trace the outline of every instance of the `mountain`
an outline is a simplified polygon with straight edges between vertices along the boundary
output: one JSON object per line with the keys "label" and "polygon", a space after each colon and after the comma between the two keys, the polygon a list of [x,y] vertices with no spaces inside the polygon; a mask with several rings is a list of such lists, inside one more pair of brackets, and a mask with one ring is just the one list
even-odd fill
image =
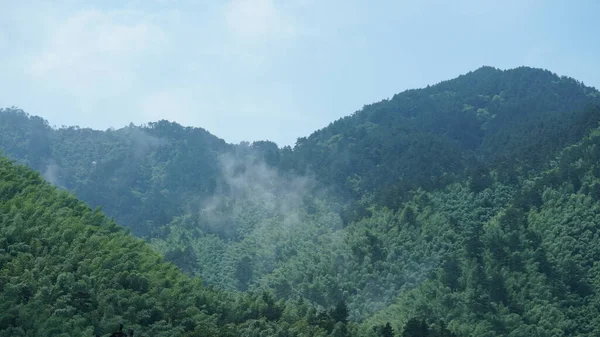
{"label": "mountain", "polygon": [[220,191],[228,188],[220,159],[224,153],[244,162],[250,156],[288,176],[311,176],[328,189],[330,197],[339,201],[344,222],[355,221],[368,214],[369,202],[397,209],[409,197],[410,191],[420,188],[431,190],[468,177],[478,177],[475,188],[485,188],[489,171],[493,171],[507,181],[515,182],[515,177],[540,168],[561,148],[578,140],[600,121],[593,108],[600,103],[600,92],[571,78],[558,76],[546,70],[523,67],[504,71],[489,67],[483,67],[475,71],[423,89],[408,90],[387,100],[369,105],[349,116],[341,119],[305,138],[298,139],[296,146],[279,149],[274,143],[266,141],[250,144],[230,145],[200,128],[185,127],[165,121],[113,130],[99,131],[75,127],[51,128],[46,121],[17,109],[5,109],[0,112],[0,147],[7,155],[39,171],[50,181],[69,190],[94,207],[101,206],[111,216],[132,229],[135,234],[145,237]]}
{"label": "mountain", "polygon": [[[413,219],[421,244],[413,251],[407,251],[397,240],[396,232],[411,231],[409,222],[394,219],[394,212],[384,211],[371,221],[369,227],[385,249],[395,249],[414,256],[424,255],[436,260],[428,280],[401,295],[394,304],[383,310],[370,319],[370,324],[381,324],[391,319],[406,321],[415,316],[432,317],[450,322],[448,327],[459,335],[492,336],[545,336],[554,334],[566,336],[593,336],[599,334],[598,289],[599,228],[597,219],[600,214],[600,154],[597,149],[600,144],[600,129],[595,129],[579,143],[568,147],[559,154],[549,169],[523,182],[521,187],[513,190],[497,183],[477,195],[470,192],[465,184],[454,185],[442,191],[420,195],[406,206],[417,210]],[[387,264],[393,264],[393,256],[387,255]]]}
{"label": "mountain", "polygon": [[483,67],[475,71],[424,89],[408,90],[387,100],[369,105],[349,116],[336,121],[306,138],[300,138],[294,150],[299,165],[315,173],[322,181],[333,185],[344,195],[349,194],[356,200],[370,193],[378,204],[394,207],[406,199],[410,191],[417,188],[433,189],[442,187],[453,181],[494,169],[505,180],[514,179],[516,172],[522,174],[532,169],[538,169],[565,145],[575,142],[597,125],[600,117],[588,108],[600,102],[598,91],[570,78],[558,76],[548,71],[524,67],[504,71],[489,67]]}
{"label": "mountain", "polygon": [[99,211],[90,208],[70,194],[53,187],[30,169],[13,164],[5,158],[0,159],[0,336],[90,336],[94,333],[104,334],[114,331],[120,322],[142,334],[153,336],[254,336],[261,333],[290,336],[326,336],[325,330],[316,323],[316,312],[305,305],[286,304],[275,300],[268,292],[252,296],[228,294],[204,287],[199,279],[187,278],[172,264],[167,263],[144,242],[129,235]]}
{"label": "mountain", "polygon": [[41,172],[46,179],[73,192],[93,207],[101,206],[121,223],[125,223],[139,236],[148,235],[157,224],[165,224],[181,212],[181,204],[191,195],[198,199],[213,195],[218,179],[218,154],[230,151],[232,147],[201,128],[184,128],[177,124],[163,121],[138,127],[133,125],[117,130],[98,131],[76,127],[51,128],[45,120],[28,114],[18,109],[5,109],[0,112],[0,140],[2,148],[7,155]]}
{"label": "mountain", "polygon": [[[460,77],[421,89],[409,90],[368,106],[298,141],[294,147],[279,148],[270,141],[230,145],[202,129],[185,127],[165,121],[104,131],[68,127],[52,128],[44,120],[14,108],[0,111],[0,147],[9,156],[38,170],[45,178],[107,214],[148,241],[151,247],[188,274],[200,277],[209,288],[197,288],[223,300],[212,312],[216,328],[245,329],[251,325],[264,335],[312,333],[336,336],[446,336],[565,335],[592,336],[598,333],[596,253],[596,222],[600,181],[597,149],[600,138],[600,92],[575,80],[543,70],[524,67],[504,71],[485,66]],[[262,313],[245,317],[243,304],[261,300]],[[144,244],[143,256],[157,256]],[[228,321],[221,317],[230,310],[236,318]],[[272,310],[284,313],[270,320]],[[132,324],[151,329],[134,319]],[[260,324],[245,323],[258,317]]]}

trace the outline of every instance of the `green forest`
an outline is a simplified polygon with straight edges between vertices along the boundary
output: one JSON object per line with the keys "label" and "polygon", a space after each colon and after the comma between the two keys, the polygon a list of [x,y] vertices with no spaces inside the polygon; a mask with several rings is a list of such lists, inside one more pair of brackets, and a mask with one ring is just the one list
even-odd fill
{"label": "green forest", "polygon": [[13,106],[0,111],[0,336],[104,336],[116,331],[121,323],[138,336],[332,336],[339,337],[510,336],[599,336],[600,328],[600,92],[576,80],[541,69],[523,67],[507,70],[483,67],[451,80],[397,94],[392,98],[368,105],[287,147],[267,140],[230,144],[203,129],[164,120],[102,131],[74,126],[54,126]]}

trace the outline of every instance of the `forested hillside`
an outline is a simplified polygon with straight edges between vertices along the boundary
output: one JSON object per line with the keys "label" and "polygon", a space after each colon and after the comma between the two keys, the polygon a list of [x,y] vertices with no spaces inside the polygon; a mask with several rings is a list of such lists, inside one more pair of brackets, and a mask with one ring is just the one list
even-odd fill
{"label": "forested hillside", "polygon": [[0,160],[0,336],[91,336],[95,333],[105,334],[116,330],[120,322],[146,336],[259,336],[326,336],[329,332],[349,329],[345,315],[321,318],[315,309],[301,302],[285,304],[266,292],[255,295],[234,295],[205,288],[200,279],[184,276],[175,266],[163,262],[162,257],[150,249],[147,244],[126,234],[121,228],[97,210],[93,210],[67,192],[59,191],[30,169],[12,164],[5,157]]}
{"label": "forested hillside", "polygon": [[[167,265],[144,243],[129,236],[98,210],[92,211],[65,192],[58,192],[28,170],[3,161],[7,184],[32,187],[16,189],[5,200],[11,216],[2,218],[7,253],[14,244],[39,247],[46,257],[100,267],[78,271],[77,263],[37,272],[55,282],[64,268],[107,299],[87,307],[77,324],[86,334],[93,326],[110,327],[123,318],[135,327],[157,334],[164,324],[164,335],[201,334],[204,327],[224,335],[305,336],[596,336],[600,331],[597,295],[600,281],[595,270],[600,190],[599,151],[600,93],[572,79],[526,67],[503,71],[485,66],[466,75],[422,89],[409,90],[362,109],[297,142],[295,146],[279,148],[270,141],[230,145],[200,128],[185,127],[165,121],[105,131],[69,127],[51,128],[46,121],[14,108],[0,111],[0,147],[9,156],[39,171],[45,179],[107,213],[187,274]],[[13,301],[6,307],[44,311],[38,317],[53,317],[67,325],[80,309],[67,301],[71,315],[59,316],[45,306],[62,301],[47,296],[30,308],[16,292],[1,291]],[[92,233],[115,264],[126,264],[130,272],[85,260],[89,254],[84,246]],[[32,255],[20,269],[4,263],[0,270],[8,275],[0,285],[19,283],[36,267],[31,247],[27,250]],[[167,282],[176,299],[190,289],[201,297],[182,300],[182,308],[161,292],[165,281],[163,269],[179,281]],[[21,325],[15,308],[0,324],[14,330]],[[53,232],[43,232],[39,214],[52,214]],[[158,317],[136,300],[136,295],[160,309]],[[35,228],[8,241],[12,230],[26,226]],[[144,278],[142,289],[125,274]],[[14,227],[14,213],[29,216]],[[37,275],[30,296],[42,290]],[[13,249],[12,258],[26,256]],[[28,332],[43,323],[30,323]],[[48,236],[57,242],[50,244],[42,239]],[[18,198],[29,198],[32,207]]]}
{"label": "forested hillside", "polygon": [[17,109],[5,109],[0,112],[0,141],[3,151],[9,156],[39,171],[48,181],[72,191],[80,198],[94,207],[101,206],[108,214],[129,227],[140,236],[148,235],[153,229],[170,221],[173,217],[181,214],[185,205],[191,199],[200,200],[213,194],[219,180],[218,154],[231,151],[232,146],[199,128],[185,128],[177,124],[164,121],[149,124],[145,126],[131,126],[117,130],[98,131],[76,127],[51,128],[46,121]]}
{"label": "forested hillside", "polygon": [[[509,200],[505,199],[506,188],[498,184],[478,194],[472,194],[464,184],[451,186],[444,191],[419,195],[407,206],[418,210],[414,219],[423,242],[422,248],[414,251],[434,251],[438,259],[427,281],[401,295],[393,305],[375,315],[370,322],[384,322],[388,319],[404,317],[404,321],[413,316],[436,317],[450,322],[449,328],[460,335],[489,336],[595,336],[600,333],[600,314],[598,310],[599,278],[598,270],[600,202],[600,129],[596,129],[578,144],[565,149],[552,164],[552,168],[533,178],[524,180]],[[412,225],[393,219],[394,212],[383,211],[378,221],[369,226],[386,248],[402,249],[404,245],[386,239]],[[502,210],[491,210],[503,204]],[[404,253],[415,255],[413,250]]]}
{"label": "forested hillside", "polygon": [[245,163],[249,157],[262,162],[285,176],[310,177],[327,188],[331,197],[341,202],[339,212],[346,223],[369,214],[368,207],[373,203],[397,209],[409,197],[410,191],[419,188],[430,190],[476,176],[479,190],[485,188],[489,170],[495,170],[504,182],[516,182],[516,177],[541,168],[563,147],[577,141],[600,121],[600,117],[590,108],[600,103],[600,92],[570,78],[557,76],[548,71],[525,67],[503,71],[487,66],[465,75],[422,89],[408,90],[384,101],[365,106],[350,116],[341,119],[305,138],[300,138],[294,147],[280,147],[269,141],[231,145],[200,128],[185,127],[165,121],[105,131],[69,127],[51,128],[47,122],[15,108],[0,111],[0,146],[9,156],[38,170],[49,180],[72,191],[91,206],[101,206],[108,214],[132,229],[138,235],[144,236],[195,208],[207,198],[228,188],[220,156],[226,154]]}
{"label": "forested hillside", "polygon": [[[470,177],[479,177],[491,169],[496,170],[504,181],[514,180],[516,175],[539,168],[564,146],[577,141],[600,121],[600,116],[586,107],[600,103],[600,93],[570,78],[558,76],[548,71],[524,67],[505,71],[489,67],[484,67],[465,75],[422,89],[408,90],[384,101],[368,105],[350,116],[341,119],[305,138],[299,139],[293,152],[300,167],[308,167],[321,181],[335,185],[343,194],[352,195],[355,200],[371,194],[377,203],[395,208],[408,197],[410,191],[417,188],[431,189],[443,187],[451,182]],[[481,181],[480,189],[485,188],[485,182]]]}
{"label": "forested hillside", "polygon": [[[327,307],[340,300],[347,301],[351,318],[358,321],[368,320],[366,326],[381,326],[388,322],[398,331],[413,317],[422,317],[432,322],[439,320],[449,322],[449,328],[460,335],[492,336],[511,335],[596,335],[598,325],[588,321],[600,319],[596,308],[597,278],[594,270],[599,211],[600,175],[599,157],[600,131],[596,129],[577,144],[568,147],[548,164],[549,168],[529,177],[520,177],[518,185],[505,184],[492,173],[487,189],[475,192],[469,180],[430,192],[416,190],[400,210],[375,209],[372,216],[350,224],[342,231],[320,232],[315,242],[306,243],[305,232],[295,231],[289,241],[271,237],[288,233],[285,229],[269,227],[273,232],[264,232],[252,241],[257,247],[269,247],[264,251],[248,246],[223,253],[213,245],[220,240],[190,233],[179,223],[174,223],[166,241],[172,247],[200,252],[198,259],[203,266],[210,266],[210,259],[218,260],[220,285],[229,286],[228,276],[246,281],[254,277],[262,278],[250,289],[269,289],[282,298],[298,296]],[[263,265],[270,258],[276,261],[272,272],[262,277]],[[320,228],[318,222],[303,221],[304,230]],[[236,266],[232,256],[244,262]]]}

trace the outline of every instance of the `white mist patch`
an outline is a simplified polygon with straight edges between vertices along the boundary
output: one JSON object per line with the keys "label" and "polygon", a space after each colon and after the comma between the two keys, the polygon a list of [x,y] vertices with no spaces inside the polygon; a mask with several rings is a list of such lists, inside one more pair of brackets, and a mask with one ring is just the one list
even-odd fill
{"label": "white mist patch", "polygon": [[250,197],[260,200],[269,209],[276,212],[285,213],[302,205],[303,198],[310,195],[312,189],[315,185],[315,181],[307,177],[296,176],[289,178],[284,178],[274,169],[269,167],[261,160],[251,157],[245,157],[242,159],[238,159],[232,155],[224,155],[220,157],[220,165],[226,186],[229,188],[229,193],[236,197]]}
{"label": "white mist patch", "polygon": [[59,186],[61,185],[61,176],[60,178],[61,167],[55,163],[51,163],[46,166],[46,167],[43,173],[42,172],[42,177],[47,181],[54,185]]}
{"label": "white mist patch", "polygon": [[136,127],[130,127],[125,129],[129,136],[133,151],[135,157],[138,158],[143,156],[151,150],[167,144],[167,140],[153,136],[144,131],[140,128]]}
{"label": "white mist patch", "polygon": [[202,201],[191,217],[180,218],[170,224],[166,244],[154,243],[164,248],[182,243],[193,248],[198,266],[196,272],[205,282],[232,290],[244,290],[255,287],[261,287],[262,279],[287,261],[301,254],[316,250],[317,246],[335,241],[337,246],[339,241],[331,236],[339,236],[342,223],[340,216],[331,210],[328,204],[318,197],[320,191],[315,179],[309,176],[295,176],[282,174],[267,164],[251,149],[242,153],[222,155],[219,159],[220,178],[214,195]]}
{"label": "white mist patch", "polygon": [[219,233],[237,240],[241,239],[251,232],[267,225],[290,229],[300,224],[306,216],[303,206],[306,200],[312,200],[316,184],[313,178],[301,176],[285,177],[254,155],[240,155],[226,154],[219,157],[219,166],[221,173],[221,182],[218,186],[214,195],[201,203],[199,221],[209,228],[211,232]]}

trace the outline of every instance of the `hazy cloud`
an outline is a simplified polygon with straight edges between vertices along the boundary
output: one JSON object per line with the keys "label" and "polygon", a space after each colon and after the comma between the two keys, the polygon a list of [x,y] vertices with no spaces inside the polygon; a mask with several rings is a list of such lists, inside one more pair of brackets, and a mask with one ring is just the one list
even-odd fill
{"label": "hazy cloud", "polygon": [[257,40],[271,38],[281,38],[293,36],[296,30],[293,23],[293,18],[285,14],[276,4],[273,0],[232,0],[227,7],[225,16],[228,27],[231,33],[245,40]]}
{"label": "hazy cloud", "polygon": [[[315,191],[316,181],[310,177],[304,176],[282,177],[277,170],[269,166],[262,160],[252,154],[240,155],[226,154],[219,157],[219,165],[222,181],[215,194],[202,202],[200,214],[209,226],[219,230],[232,231],[239,231],[236,222],[237,212],[251,210],[260,213],[263,221],[269,218],[276,217],[280,218],[279,225],[291,228],[300,224],[302,219],[297,214],[306,198],[312,196]],[[256,224],[255,232],[264,224]],[[236,208],[235,204],[239,204]]]}
{"label": "hazy cloud", "polygon": [[194,110],[194,106],[189,96],[176,90],[162,90],[151,94],[142,99],[140,106],[142,112],[147,121],[155,121],[167,118],[167,119],[176,121],[185,125],[192,123],[190,116]]}
{"label": "hazy cloud", "polygon": [[59,186],[61,185],[61,176],[60,178],[61,168],[56,163],[52,162],[46,166],[46,168],[42,174],[43,178],[49,182],[54,185]]}
{"label": "hazy cloud", "polygon": [[134,152],[135,160],[147,154],[151,150],[158,147],[162,146],[168,143],[166,139],[153,136],[144,131],[140,128],[136,127],[129,128],[123,129],[127,132],[129,137],[132,144],[132,148]]}
{"label": "hazy cloud", "polygon": [[165,36],[160,28],[153,26],[134,13],[114,11],[84,10],[76,13],[69,17],[52,32],[49,39],[45,42],[40,53],[33,57],[29,68],[30,74],[36,78],[51,81],[63,80],[63,84],[67,90],[71,89],[80,94],[85,90],[96,88],[104,91],[111,88],[122,87],[126,83],[133,81],[133,69],[136,61],[146,56],[150,48],[159,48]]}

